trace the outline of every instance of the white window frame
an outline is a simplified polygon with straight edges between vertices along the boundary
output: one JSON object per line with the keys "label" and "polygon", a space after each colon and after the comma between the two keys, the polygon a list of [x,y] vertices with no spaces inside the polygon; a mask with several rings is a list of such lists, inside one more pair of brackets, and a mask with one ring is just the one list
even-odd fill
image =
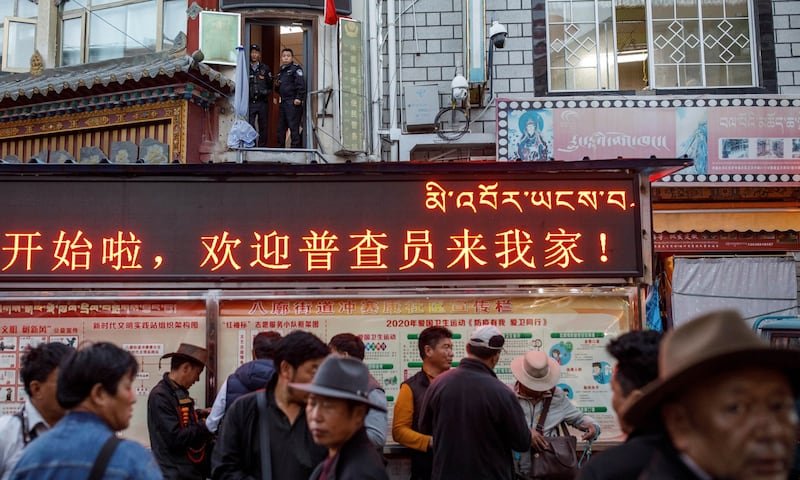
{"label": "white window frame", "polygon": [[[658,85],[655,73],[655,60],[653,52],[657,48],[653,36],[652,0],[645,0],[647,54],[648,84],[646,88],[654,90],[661,89],[678,90],[687,89],[718,89],[751,88],[758,87],[759,77],[759,69],[758,62],[760,57],[757,50],[759,43],[756,33],[754,1],[746,0],[748,15],[748,30],[750,49],[750,85],[707,85],[705,51],[702,47],[705,37],[703,30],[702,0],[697,1],[700,41],[700,67],[702,78],[701,85],[690,85],[678,86]],[[613,49],[613,63],[606,66],[614,69],[613,80],[614,84],[604,87],[601,78],[604,70],[598,65],[596,73],[596,80],[595,87],[587,89],[571,88],[554,88],[553,81],[552,41],[551,36],[550,10],[551,0],[545,0],[545,7],[548,92],[583,92],[614,91],[619,89],[618,51],[616,46],[617,26],[616,10],[618,1],[612,0],[612,12],[614,44]],[[597,2],[595,2],[595,38],[598,50],[600,25]],[[602,54],[598,53],[598,59],[602,58]],[[566,71],[575,70],[569,67]]]}
{"label": "white window frame", "polygon": [[[9,36],[10,36],[10,26],[13,24],[20,24],[33,25],[34,29],[34,42],[35,42],[37,19],[33,18],[6,17],[3,23],[3,41],[2,64],[2,71],[9,72],[15,72],[20,73],[30,71],[30,64],[28,58],[25,65],[8,65],[9,61],[9,52],[11,48],[15,48],[16,46],[12,47]],[[35,52],[35,44],[31,53]]]}
{"label": "white window frame", "polygon": [[[92,6],[90,0],[84,0],[86,4],[85,8],[65,12],[59,16],[58,64],[62,65],[62,59],[63,47],[60,36],[63,29],[63,22],[70,19],[81,18],[81,35],[82,41],[80,49],[81,63],[89,63],[89,58],[88,43],[91,35],[90,26],[90,17],[95,12],[102,12],[103,10],[125,6],[141,4],[151,0],[123,0],[96,6]],[[161,51],[163,43],[164,12],[165,0],[155,0],[156,15],[155,48],[156,52]]]}

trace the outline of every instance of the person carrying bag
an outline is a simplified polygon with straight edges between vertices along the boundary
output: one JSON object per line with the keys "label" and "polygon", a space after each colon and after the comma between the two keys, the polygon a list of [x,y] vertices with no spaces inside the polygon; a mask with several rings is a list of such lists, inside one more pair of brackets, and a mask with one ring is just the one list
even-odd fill
{"label": "person carrying bag", "polygon": [[[570,435],[565,422],[561,422],[557,428],[561,430],[561,435],[546,437],[547,448],[539,451],[530,449],[531,461],[531,467],[529,478],[540,480],[574,480],[578,474],[577,439],[574,435]],[[553,396],[544,398],[543,408],[536,426],[536,432],[544,435],[544,425]]]}
{"label": "person carrying bag", "polygon": [[[560,365],[555,359],[540,351],[531,351],[511,361],[511,370],[517,381],[514,387],[517,397],[533,435],[532,448],[525,452],[514,453],[516,479],[547,479],[551,480],[574,479],[578,473],[579,464],[576,450],[578,439],[568,433],[567,424],[586,432],[581,439],[591,441],[599,435],[600,429],[595,420],[582,412],[570,402],[563,390],[557,386],[560,379]],[[586,454],[590,451],[591,442]]]}

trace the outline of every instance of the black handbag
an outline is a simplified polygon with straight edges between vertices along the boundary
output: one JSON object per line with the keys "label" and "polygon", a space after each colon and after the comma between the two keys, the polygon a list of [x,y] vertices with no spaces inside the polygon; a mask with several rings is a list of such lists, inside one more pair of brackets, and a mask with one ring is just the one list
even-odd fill
{"label": "black handbag", "polygon": [[[531,450],[531,468],[529,478],[539,480],[574,480],[578,474],[577,438],[569,434],[566,423],[562,422],[558,427],[561,431],[561,435],[546,438],[548,445],[547,449],[540,451]],[[536,431],[543,434],[543,426],[553,397],[548,397],[544,399],[543,408],[536,426]]]}

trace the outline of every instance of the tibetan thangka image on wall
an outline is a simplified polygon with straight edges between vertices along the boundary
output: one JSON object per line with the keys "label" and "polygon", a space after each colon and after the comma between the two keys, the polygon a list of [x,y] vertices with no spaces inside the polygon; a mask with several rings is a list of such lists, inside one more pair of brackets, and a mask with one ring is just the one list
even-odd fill
{"label": "tibetan thangka image on wall", "polygon": [[762,182],[796,180],[800,161],[800,99],[772,98],[687,99],[585,99],[536,101],[498,100],[497,149],[499,161],[580,160],[593,160],[623,158],[686,158],[693,160],[693,165],[667,177],[661,181]]}
{"label": "tibetan thangka image on wall", "polygon": [[505,146],[509,161],[547,161],[553,159],[553,132],[552,111],[545,109],[521,109],[505,112],[498,112],[498,125],[508,125],[508,139],[501,142],[501,148]]}

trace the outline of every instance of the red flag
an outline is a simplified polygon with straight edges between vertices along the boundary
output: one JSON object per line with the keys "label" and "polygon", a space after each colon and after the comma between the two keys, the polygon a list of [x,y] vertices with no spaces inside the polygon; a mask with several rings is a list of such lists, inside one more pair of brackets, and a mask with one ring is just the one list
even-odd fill
{"label": "red flag", "polygon": [[330,25],[336,25],[339,17],[336,11],[335,0],[325,0],[324,19],[324,23]]}

